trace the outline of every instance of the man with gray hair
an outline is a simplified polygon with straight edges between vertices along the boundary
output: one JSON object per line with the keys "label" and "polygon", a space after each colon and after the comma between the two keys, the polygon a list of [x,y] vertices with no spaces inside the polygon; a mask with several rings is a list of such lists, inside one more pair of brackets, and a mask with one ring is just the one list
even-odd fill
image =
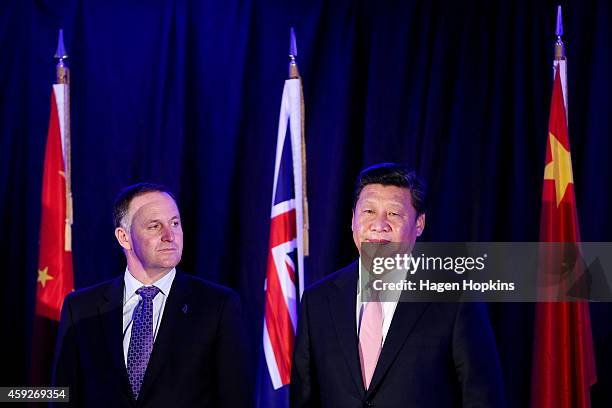
{"label": "man with gray hair", "polygon": [[126,188],[116,198],[113,213],[115,236],[125,255],[127,265],[123,274],[115,279],[68,295],[63,304],[54,368],[54,385],[70,387],[70,404],[76,406],[99,407],[129,407],[136,406],[159,407],[252,407],[252,382],[249,376],[247,345],[244,333],[238,296],[231,290],[179,272],[175,268],[181,259],[183,247],[183,232],[180,214],[174,196],[163,186],[141,182]]}

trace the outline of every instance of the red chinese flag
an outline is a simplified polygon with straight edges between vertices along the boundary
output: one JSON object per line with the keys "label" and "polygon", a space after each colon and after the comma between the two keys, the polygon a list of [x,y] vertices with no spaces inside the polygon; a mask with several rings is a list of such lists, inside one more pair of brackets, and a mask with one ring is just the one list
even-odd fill
{"label": "red chinese flag", "polygon": [[[536,304],[535,330],[531,402],[533,408],[565,408],[590,407],[590,386],[596,382],[595,363],[588,302],[544,302]],[[556,68],[551,105],[544,177],[540,235],[540,242],[576,242],[580,241],[566,114],[564,103],[559,69]]]}
{"label": "red chinese flag", "polygon": [[[64,297],[73,290],[72,256],[70,238],[70,226],[67,221],[66,192],[66,182],[59,113],[64,111],[64,102],[63,93],[65,85],[55,85],[51,97],[51,108],[44,164],[41,201],[42,205],[41,216],[40,240],[35,315],[33,331],[33,344],[31,382],[37,385],[50,385],[51,369],[59,318]],[[56,92],[61,92],[60,98],[56,98]]]}

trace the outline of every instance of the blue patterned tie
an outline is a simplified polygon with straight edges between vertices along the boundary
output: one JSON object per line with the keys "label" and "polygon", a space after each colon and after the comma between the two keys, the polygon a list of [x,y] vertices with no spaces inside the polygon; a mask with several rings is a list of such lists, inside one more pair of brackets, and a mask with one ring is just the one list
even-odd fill
{"label": "blue patterned tie", "polygon": [[136,291],[142,298],[134,311],[130,342],[128,351],[127,364],[128,375],[134,398],[138,400],[138,397],[153,346],[153,300],[160,290],[154,286],[147,287],[143,286]]}

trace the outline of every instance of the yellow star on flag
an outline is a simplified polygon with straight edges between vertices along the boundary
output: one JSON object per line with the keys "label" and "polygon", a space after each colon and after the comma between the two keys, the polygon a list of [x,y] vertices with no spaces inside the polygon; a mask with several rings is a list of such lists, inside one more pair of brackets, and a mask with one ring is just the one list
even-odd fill
{"label": "yellow star on flag", "polygon": [[550,150],[551,148],[552,161],[545,166],[544,179],[547,180],[554,180],[555,184],[556,203],[558,207],[563,198],[568,185],[568,184],[573,183],[573,178],[571,160],[571,154],[559,141],[554,135],[553,133],[549,132]]}
{"label": "yellow star on flag", "polygon": [[48,274],[48,267],[46,267],[41,270],[38,270],[38,277],[37,282],[40,282],[43,288],[45,287],[47,281],[52,279],[53,281],[54,277]]}

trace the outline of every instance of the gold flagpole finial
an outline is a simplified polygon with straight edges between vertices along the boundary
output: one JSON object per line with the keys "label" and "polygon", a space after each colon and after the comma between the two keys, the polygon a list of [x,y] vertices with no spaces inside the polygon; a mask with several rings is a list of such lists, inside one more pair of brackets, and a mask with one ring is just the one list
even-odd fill
{"label": "gold flagpole finial", "polygon": [[294,28],[291,26],[290,33],[290,38],[289,61],[290,59],[289,66],[289,79],[293,79],[300,78],[300,76],[296,60],[298,54],[297,50],[297,46]]}
{"label": "gold flagpole finial", "polygon": [[558,8],[556,24],[556,29],[555,33],[557,38],[555,44],[555,60],[565,60],[565,50],[564,43],[562,39],[563,32],[562,11],[560,4]]}
{"label": "gold flagpole finial", "polygon": [[59,84],[69,84],[69,70],[65,60],[68,58],[68,54],[66,52],[63,39],[63,29],[59,30],[58,44],[56,52],[54,57],[59,60],[56,66],[56,82]]}

